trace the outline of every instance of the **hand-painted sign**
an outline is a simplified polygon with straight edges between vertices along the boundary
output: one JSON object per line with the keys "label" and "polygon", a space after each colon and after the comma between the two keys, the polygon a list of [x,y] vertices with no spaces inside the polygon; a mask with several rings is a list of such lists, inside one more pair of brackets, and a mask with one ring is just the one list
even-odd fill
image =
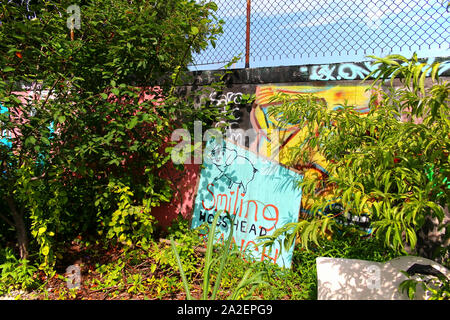
{"label": "hand-painted sign", "polygon": [[[197,194],[195,201],[192,222],[192,228],[196,228],[205,223],[211,224],[216,213],[222,211],[217,227],[220,231],[216,237],[218,242],[225,242],[232,226],[233,230],[233,240],[242,252],[244,258],[250,258],[256,261],[270,260],[282,267],[290,268],[293,248],[287,250],[281,247],[277,240],[271,248],[256,245],[262,241],[258,237],[272,234],[277,229],[290,222],[297,222],[301,200],[301,190],[298,186],[298,182],[302,179],[301,175],[294,171],[267,159],[231,142],[213,139],[207,143],[204,154],[204,167],[201,172]],[[234,220],[232,223],[227,219],[225,211],[229,213]]]}

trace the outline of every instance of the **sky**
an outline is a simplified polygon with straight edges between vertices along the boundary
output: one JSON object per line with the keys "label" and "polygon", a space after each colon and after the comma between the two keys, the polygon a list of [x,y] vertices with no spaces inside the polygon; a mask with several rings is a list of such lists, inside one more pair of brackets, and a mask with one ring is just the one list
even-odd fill
{"label": "sky", "polygon": [[[321,64],[343,62],[368,61],[367,55],[372,54],[383,56],[392,53],[399,53],[409,57],[416,51],[420,57],[435,57],[450,56],[450,9],[446,10],[446,1],[442,0],[270,0],[252,0],[251,32],[250,43],[250,67],[261,67],[287,65]],[[211,47],[204,52],[194,57],[196,65],[191,66],[190,70],[206,70],[219,69],[234,56],[245,52],[246,0],[215,0],[219,8],[216,15],[225,21],[224,34],[219,38],[215,50]],[[232,67],[237,68],[244,68],[244,58]],[[215,61],[220,62],[216,64],[203,65],[203,63]]]}

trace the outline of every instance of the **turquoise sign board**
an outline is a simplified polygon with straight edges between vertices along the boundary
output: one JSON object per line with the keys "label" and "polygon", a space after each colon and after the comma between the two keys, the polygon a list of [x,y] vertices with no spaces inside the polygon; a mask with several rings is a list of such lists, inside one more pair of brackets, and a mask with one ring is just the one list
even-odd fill
{"label": "turquoise sign board", "polygon": [[[262,240],[257,237],[273,234],[275,230],[288,223],[297,222],[301,201],[301,189],[297,186],[303,177],[299,173],[252,152],[227,140],[213,140],[208,141],[205,149],[203,158],[204,166],[201,172],[194,208],[192,220],[192,228],[197,228],[204,224],[212,224],[216,212],[222,212],[217,225],[218,233],[215,238],[223,243],[229,234],[231,228],[233,228],[233,241],[239,248],[243,254],[244,259],[251,259],[255,261],[269,260],[284,268],[290,268],[294,246],[289,249],[282,248],[277,240],[272,247],[257,246]],[[235,219],[231,223],[226,217],[226,211]]]}

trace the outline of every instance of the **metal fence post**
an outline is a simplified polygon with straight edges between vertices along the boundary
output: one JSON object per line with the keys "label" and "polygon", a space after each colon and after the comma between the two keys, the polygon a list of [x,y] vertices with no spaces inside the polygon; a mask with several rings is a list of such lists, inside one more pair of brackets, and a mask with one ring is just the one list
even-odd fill
{"label": "metal fence post", "polygon": [[249,64],[250,48],[250,27],[251,7],[251,0],[247,0],[247,11],[246,30],[246,45],[245,64],[245,68],[249,68]]}

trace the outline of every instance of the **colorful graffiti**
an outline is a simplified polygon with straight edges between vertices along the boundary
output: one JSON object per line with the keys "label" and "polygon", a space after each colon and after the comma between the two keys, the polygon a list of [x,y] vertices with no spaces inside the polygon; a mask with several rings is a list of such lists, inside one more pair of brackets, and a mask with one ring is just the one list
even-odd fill
{"label": "colorful graffiti", "polygon": [[[371,93],[367,91],[368,86],[326,86],[322,87],[306,86],[283,86],[272,85],[257,87],[256,92],[255,108],[252,109],[250,117],[252,126],[257,132],[257,136],[251,148],[258,153],[262,153],[266,156],[272,156],[278,152],[279,161],[284,164],[291,164],[288,149],[301,143],[304,139],[306,132],[305,128],[300,128],[295,124],[288,125],[280,123],[276,117],[270,114],[270,110],[275,106],[280,105],[281,101],[273,101],[273,98],[282,93],[286,94],[294,99],[296,95],[305,94],[314,94],[316,97],[325,101],[329,108],[336,108],[342,105],[346,104],[355,106],[355,110],[363,114],[368,113]],[[267,132],[272,129],[276,129],[280,130],[280,135],[278,145],[266,146],[272,142]],[[324,168],[324,164],[319,155],[317,155],[314,163]],[[267,150],[270,150],[270,154],[267,154]]]}
{"label": "colorful graffiti", "polygon": [[[27,116],[21,109],[13,108],[8,108],[7,106],[0,103],[0,114],[6,115],[12,123],[22,123],[27,121]],[[2,125],[0,128],[0,144],[6,145],[8,148],[12,148],[15,137],[21,136],[21,133],[19,129],[15,128],[8,130]],[[22,102],[25,105],[28,101],[40,98],[32,91],[22,91],[18,92],[13,92],[11,93]]]}
{"label": "colorful graffiti", "polygon": [[[230,141],[221,139],[220,142],[211,140],[207,144],[204,153],[205,162],[201,172],[192,219],[192,228],[198,228],[204,224],[208,226],[212,224],[216,213],[221,214],[217,225],[219,232],[215,240],[224,242],[233,228],[233,240],[245,258],[252,260],[269,261],[282,267],[290,268],[294,246],[288,249],[281,247],[284,237],[279,238],[280,242],[275,242],[270,249],[259,245],[262,241],[258,237],[273,234],[276,229],[293,222],[297,222],[302,193],[296,182],[303,178],[299,173],[255,154],[247,149],[235,144]],[[228,220],[225,211],[230,214],[232,221]]]}
{"label": "colorful graffiti", "polygon": [[[3,127],[0,121],[0,144],[2,144],[8,147],[9,149],[12,145],[11,140],[11,134],[8,130],[1,128]],[[8,114],[8,109],[5,107],[0,103],[0,114]]]}
{"label": "colorful graffiti", "polygon": [[360,63],[346,63],[338,64],[316,65],[310,66],[309,68],[306,66],[300,67],[300,72],[308,74],[310,80],[319,80],[323,81],[336,80],[353,80],[357,79],[361,80],[368,76],[373,69],[371,62],[364,62]]}
{"label": "colorful graffiti", "polygon": [[[270,109],[282,103],[272,99],[282,92],[295,99],[295,96],[303,94],[314,94],[316,97],[325,101],[328,108],[336,108],[345,104],[354,106],[354,109],[362,114],[368,113],[369,109],[369,104],[372,93],[367,86],[299,86],[267,85],[257,87],[255,104],[250,116],[252,127],[256,130],[257,135],[250,149],[259,154],[272,158],[276,157],[280,163],[293,167],[303,173],[306,178],[316,178],[318,181],[317,193],[326,197],[330,190],[326,185],[325,180],[328,175],[326,159],[316,150],[305,150],[308,154],[309,162],[303,163],[298,160],[293,158],[291,148],[300,146],[305,139],[307,132],[307,128],[302,128],[295,124],[288,124],[280,123],[275,116],[271,115]],[[301,213],[308,214],[311,203],[311,200],[304,196],[302,199]],[[270,134],[270,130],[278,129],[278,134],[275,142]]]}
{"label": "colorful graffiti", "polygon": [[[305,75],[308,80],[313,81],[325,81],[348,80],[363,80],[373,71],[378,67],[373,65],[371,61],[364,61],[366,62],[344,63],[328,64],[318,65],[302,66],[299,68],[300,74]],[[447,74],[450,69],[450,60],[445,60],[441,62],[441,67],[438,74],[440,76]],[[435,62],[435,58],[428,58],[426,63],[430,65]],[[430,70],[427,76],[430,76],[432,70]]]}
{"label": "colorful graffiti", "polygon": [[209,96],[211,103],[218,108],[220,108],[220,111],[224,114],[229,114],[231,113],[235,116],[234,121],[229,121],[221,120],[216,123],[214,127],[223,127],[234,128],[239,127],[239,123],[241,120],[241,118],[238,105],[243,95],[241,92],[228,92],[224,94],[219,94],[214,91]]}

